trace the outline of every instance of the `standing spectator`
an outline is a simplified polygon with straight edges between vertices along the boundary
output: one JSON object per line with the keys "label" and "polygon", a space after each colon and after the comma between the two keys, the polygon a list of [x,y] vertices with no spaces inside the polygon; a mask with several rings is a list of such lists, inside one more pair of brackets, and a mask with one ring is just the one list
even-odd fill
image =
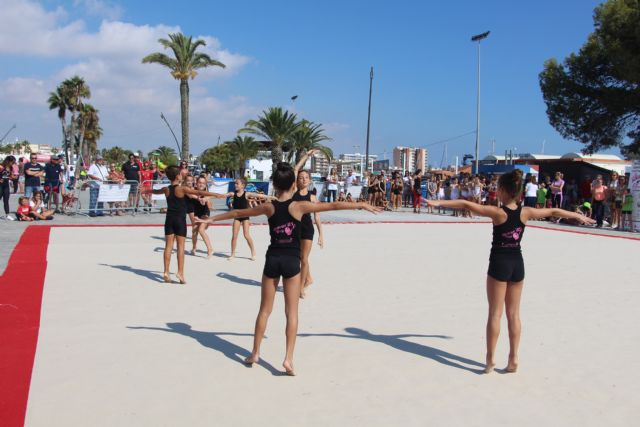
{"label": "standing spectator", "polygon": [[356,178],[353,174],[353,170],[349,169],[348,172],[347,176],[345,178],[344,190],[345,194],[350,193],[349,189],[353,186],[356,179]]}
{"label": "standing spectator", "polygon": [[632,211],[633,209],[633,199],[630,188],[626,187],[624,191],[624,197],[622,206],[621,225],[620,229],[624,231],[633,231]]}
{"label": "standing spectator", "polygon": [[591,189],[592,199],[593,197],[592,206],[593,214],[595,218],[596,222],[596,228],[601,228],[603,224],[604,212],[604,202],[606,198],[607,187],[603,185],[601,177],[599,177],[593,182]]}
{"label": "standing spectator", "polygon": [[189,170],[188,163],[186,160],[182,160],[180,163],[180,174],[183,180],[186,179],[187,176],[190,175]]}
{"label": "standing spectator", "polygon": [[[432,175],[427,184],[427,199],[430,200],[437,200],[438,190],[439,188],[436,177],[435,175]],[[433,206],[428,205],[427,208],[427,212],[432,214],[434,213]]]}
{"label": "standing spectator", "polygon": [[591,200],[591,189],[592,183],[590,175],[585,175],[584,179],[581,181],[580,186],[580,198],[581,196],[583,202],[590,202]]}
{"label": "standing spectator", "polygon": [[141,166],[139,162],[136,158],[136,153],[129,154],[129,160],[123,164],[122,169],[127,184],[130,184],[129,197],[129,206],[137,210],[139,198],[138,191],[139,184],[141,180]]}
{"label": "standing spectator", "polygon": [[[124,176],[121,172],[117,170],[115,164],[110,164],[108,169],[108,173],[107,180],[112,183],[116,183],[120,185],[124,185]],[[120,209],[125,207],[125,202],[108,202],[109,210],[109,214],[119,216],[124,215],[124,211]]]}
{"label": "standing spectator", "polygon": [[369,193],[369,170],[365,171],[361,174],[360,183],[362,187],[359,199],[361,201],[367,201],[369,197],[368,195]]}
{"label": "standing spectator", "polygon": [[412,198],[412,189],[411,178],[408,170],[406,170],[404,174],[403,181],[403,206],[405,207],[409,207],[409,205],[413,203]]}
{"label": "standing spectator", "polygon": [[44,186],[45,188],[45,202],[47,205],[47,209],[51,209],[52,197],[55,205],[55,211],[58,211],[59,207],[59,199],[58,195],[61,190],[61,184],[63,177],[63,170],[58,156],[52,156],[49,162],[44,166],[45,180]]}
{"label": "standing spectator", "polygon": [[[619,185],[619,176],[616,171],[612,171],[611,176],[608,186],[606,202],[609,208],[611,219],[611,227],[614,228],[618,227],[622,201],[622,193],[618,195],[617,193]],[[616,198],[617,194],[619,201],[619,206],[620,207],[616,208]]]}
{"label": "standing spectator", "polygon": [[528,182],[525,187],[525,206],[533,208],[537,207],[536,206],[537,196],[538,188],[539,188],[536,182],[536,177],[533,175],[531,175]]}
{"label": "standing spectator", "polygon": [[537,195],[536,205],[535,207],[540,209],[545,207],[546,200],[547,198],[547,194],[548,190],[544,182],[541,182],[539,186],[537,192],[536,191]]}
{"label": "standing spectator", "polygon": [[27,164],[27,160],[25,157],[21,157],[19,162],[18,183],[19,187],[18,191],[22,194],[24,194],[24,183],[25,179],[24,174],[24,166],[26,162]]}
{"label": "standing spectator", "polygon": [[20,167],[16,161],[12,166],[11,181],[13,185],[13,193],[16,194],[18,189],[18,181],[20,174]]}
{"label": "standing spectator", "polygon": [[104,160],[101,155],[97,155],[94,162],[90,167],[88,171],[88,176],[91,181],[89,184],[90,186],[90,191],[89,214],[90,217],[103,216],[103,203],[98,201],[99,192],[101,183],[107,180],[108,175],[108,171],[104,164]]}
{"label": "standing spectator", "polygon": [[327,198],[325,201],[329,202],[336,201],[338,186],[338,176],[335,168],[331,168],[326,180],[327,180]]}
{"label": "standing spectator", "polygon": [[37,154],[33,153],[30,156],[30,162],[24,163],[25,187],[25,191],[24,193],[25,197],[31,198],[34,192],[42,192],[41,182],[41,178],[45,175],[43,166],[37,162]]}
{"label": "standing spectator", "polygon": [[617,178],[617,183],[612,196],[611,207],[612,222],[611,224],[612,228],[620,228],[621,224],[621,214],[622,208],[626,187],[626,178],[624,175]]}
{"label": "standing spectator", "polygon": [[7,219],[10,219],[9,215],[10,211],[9,207],[10,191],[10,184],[13,171],[13,166],[16,161],[15,156],[9,155],[4,159],[0,165],[0,197],[3,201],[5,214]]}
{"label": "standing spectator", "polygon": [[[151,168],[148,160],[145,160],[141,171],[142,189],[151,189],[154,173]],[[150,190],[148,194],[142,194],[143,201],[144,207],[144,211],[151,211],[151,202],[152,196]]]}
{"label": "standing spectator", "polygon": [[551,185],[552,201],[552,208],[562,208],[562,203],[563,193],[565,182],[562,178],[563,178],[563,174],[560,172],[555,172],[554,180]]}
{"label": "standing spectator", "polygon": [[413,213],[420,213],[421,204],[422,182],[422,173],[421,169],[417,169],[415,173],[413,181]]}

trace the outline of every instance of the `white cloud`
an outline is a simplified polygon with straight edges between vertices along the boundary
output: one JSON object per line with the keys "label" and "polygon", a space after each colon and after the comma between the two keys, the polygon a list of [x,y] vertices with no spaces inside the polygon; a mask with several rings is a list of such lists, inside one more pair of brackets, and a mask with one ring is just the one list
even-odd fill
{"label": "white cloud", "polygon": [[[178,82],[173,79],[166,68],[156,64],[142,64],[141,60],[146,54],[164,50],[157,40],[181,29],[177,26],[157,25],[139,25],[113,20],[104,20],[96,31],[90,31],[82,20],[68,21],[65,9],[47,10],[40,4],[30,0],[4,0],[0,23],[0,53],[27,58],[53,58],[66,60],[67,64],[42,78],[13,77],[0,82],[0,94],[5,104],[0,106],[0,116],[16,105],[30,106],[35,109],[32,117],[48,112],[47,95],[63,80],[74,75],[81,75],[92,89],[91,103],[100,110],[104,135],[101,143],[106,146],[117,144],[146,149],[147,142],[139,140],[140,130],[165,126],[158,117],[161,110],[167,115],[179,117],[179,97]],[[218,67],[200,70],[198,77],[191,81],[191,128],[193,153],[214,134],[231,135],[251,117],[260,112],[244,97],[216,98],[210,94],[208,86],[236,74],[251,61],[249,57],[224,48],[218,39],[210,35],[196,36],[207,41],[203,51],[226,65],[225,70]],[[112,3],[103,1],[77,0],[87,11],[110,19],[122,15]],[[47,121],[40,126],[31,126],[42,141],[51,137],[45,133],[58,135],[59,131]],[[112,141],[110,135],[119,135],[118,141]]]}
{"label": "white cloud", "polygon": [[74,0],[74,5],[77,6],[82,5],[87,13],[90,15],[96,16],[111,20],[116,20],[121,18],[124,12],[122,7],[112,2],[99,0]]}

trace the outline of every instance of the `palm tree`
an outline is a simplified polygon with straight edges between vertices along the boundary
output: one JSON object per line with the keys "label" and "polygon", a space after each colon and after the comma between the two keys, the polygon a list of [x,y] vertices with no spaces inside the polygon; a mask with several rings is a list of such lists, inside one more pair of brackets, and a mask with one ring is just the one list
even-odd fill
{"label": "palm tree", "polygon": [[237,160],[237,168],[239,172],[239,176],[245,176],[245,162],[255,157],[262,147],[253,137],[247,136],[237,136],[233,140],[225,143],[229,145],[232,154]]}
{"label": "palm tree", "polygon": [[99,120],[98,111],[91,104],[82,104],[79,118],[80,140],[78,143],[78,152],[82,154],[83,159],[89,159],[91,154],[95,153],[97,150],[97,141],[102,135],[103,131],[99,124]]}
{"label": "palm tree", "polygon": [[157,52],[146,56],[142,59],[142,63],[156,63],[169,68],[173,77],[180,82],[181,114],[182,138],[182,159],[189,160],[189,89],[188,80],[195,78],[198,69],[214,66],[225,68],[225,64],[213,59],[207,54],[196,52],[197,48],[206,45],[205,41],[201,39],[193,41],[191,36],[188,37],[181,33],[169,34],[169,40],[165,39],[158,39],[159,43],[166,49],[172,49],[174,57],[170,57],[166,54]]}
{"label": "palm tree", "polygon": [[54,92],[50,92],[48,100],[49,108],[51,110],[58,109],[58,117],[61,123],[63,138],[62,143],[66,158],[67,164],[69,160],[68,155],[68,145],[69,141],[68,132],[66,121],[67,102],[62,85],[59,85]]}
{"label": "palm tree", "polygon": [[256,120],[250,120],[246,122],[245,127],[239,130],[239,133],[247,133],[264,138],[270,141],[270,145],[272,156],[272,172],[275,172],[278,162],[281,162],[283,158],[283,145],[299,130],[300,125],[296,120],[296,115],[283,110],[281,107],[270,107],[267,111],[263,111],[261,116]]}
{"label": "palm tree", "polygon": [[122,164],[127,160],[127,156],[124,149],[118,146],[114,146],[108,149],[102,149],[102,155],[108,163]]}
{"label": "palm tree", "polygon": [[325,141],[329,141],[332,139],[325,135],[321,124],[316,124],[306,120],[302,120],[297,132],[293,134],[285,144],[288,154],[288,161],[297,163],[305,153],[312,149],[318,149],[330,162],[333,157],[332,149],[319,143]]}
{"label": "palm tree", "polygon": [[166,165],[173,165],[177,164],[177,157],[176,152],[173,148],[165,146],[160,146],[153,152],[157,153],[158,160],[162,163]]}

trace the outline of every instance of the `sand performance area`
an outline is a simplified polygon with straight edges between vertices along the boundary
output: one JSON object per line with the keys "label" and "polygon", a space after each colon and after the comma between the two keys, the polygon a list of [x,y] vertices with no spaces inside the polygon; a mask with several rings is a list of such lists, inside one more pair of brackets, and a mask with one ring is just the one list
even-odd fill
{"label": "sand performance area", "polygon": [[[528,228],[523,243],[527,273],[522,305],[523,330],[519,373],[484,375],[485,282],[491,227],[487,224],[350,224],[325,226],[326,249],[313,248],[311,266],[315,283],[300,308],[300,323],[295,362],[297,377],[283,377],[284,335],[283,297],[279,293],[263,345],[262,364],[249,369],[240,362],[251,350],[253,325],[260,298],[259,284],[268,237],[266,226],[252,227],[259,258],[252,263],[245,242],[240,238],[238,259],[228,262],[230,226],[210,228],[217,256],[207,261],[202,253],[187,257],[187,285],[161,283],[161,252],[164,244],[161,227],[51,228],[39,333],[25,417],[26,426],[153,426],[270,425],[289,426],[366,425],[529,426],[552,425],[629,425],[639,418],[640,332],[636,326],[640,300],[638,256],[640,241]],[[498,347],[498,368],[506,366],[508,347],[505,323]]]}

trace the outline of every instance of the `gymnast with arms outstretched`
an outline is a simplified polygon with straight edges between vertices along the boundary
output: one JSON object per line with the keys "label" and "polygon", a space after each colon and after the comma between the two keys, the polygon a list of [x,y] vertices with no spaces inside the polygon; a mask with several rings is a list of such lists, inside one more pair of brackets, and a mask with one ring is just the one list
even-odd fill
{"label": "gymnast with arms outstretched", "polygon": [[183,178],[180,173],[180,168],[177,166],[168,166],[165,172],[167,177],[171,182],[170,186],[157,189],[146,188],[141,191],[144,194],[152,193],[165,195],[167,202],[167,209],[164,228],[165,234],[165,247],[163,256],[164,264],[163,280],[167,283],[171,282],[169,269],[170,265],[171,254],[175,240],[177,247],[177,252],[178,272],[176,276],[178,280],[181,284],[186,284],[184,273],[184,249],[187,232],[186,215],[187,217],[187,196],[223,198],[226,196],[205,191],[196,190],[190,187],[181,185]]}
{"label": "gymnast with arms outstretched", "polygon": [[235,210],[204,220],[195,220],[202,223],[210,223],[223,220],[264,215],[268,217],[271,242],[267,251],[261,284],[261,302],[255,325],[254,343],[251,355],[244,360],[246,364],[251,365],[259,361],[260,347],[272,309],[278,283],[282,276],[284,289],[286,324],[286,352],[283,364],[287,375],[294,375],[293,357],[298,325],[298,306],[301,290],[301,250],[300,246],[301,234],[301,220],[303,215],[318,212],[336,210],[363,209],[376,213],[381,210],[364,202],[347,202],[315,203],[304,201],[294,201],[292,197],[296,190],[296,177],[294,169],[290,164],[281,162],[273,175],[273,184],[278,196],[272,203],[262,204],[250,209]]}
{"label": "gymnast with arms outstretched", "polygon": [[498,179],[497,196],[503,207],[484,205],[462,200],[428,200],[427,205],[431,206],[467,210],[477,215],[491,218],[493,225],[493,238],[486,281],[486,288],[489,307],[486,329],[486,373],[493,371],[495,365],[494,354],[500,330],[500,322],[504,308],[506,308],[509,334],[510,350],[506,372],[516,372],[518,365],[518,351],[521,333],[520,302],[525,275],[524,264],[520,244],[527,221],[551,217],[574,219],[581,223],[594,224],[593,220],[581,214],[557,208],[536,209],[522,206],[519,201],[522,188],[522,171],[516,170],[502,175]]}

